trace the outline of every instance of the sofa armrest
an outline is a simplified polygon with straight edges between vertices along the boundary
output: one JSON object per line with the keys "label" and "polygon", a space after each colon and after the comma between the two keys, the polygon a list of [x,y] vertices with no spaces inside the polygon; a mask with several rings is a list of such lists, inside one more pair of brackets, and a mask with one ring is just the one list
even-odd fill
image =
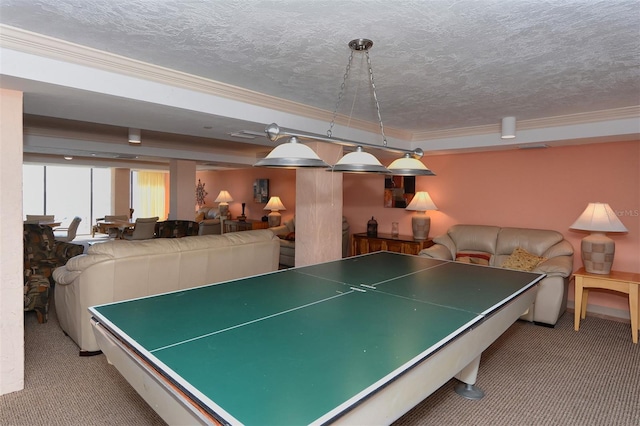
{"label": "sofa armrest", "polygon": [[83,255],[85,254],[71,258],[65,265],[57,268],[53,271],[53,279],[58,284],[65,285],[69,285],[86,269],[94,264],[104,262],[113,258],[110,256],[100,254],[94,255]]}
{"label": "sofa armrest", "polygon": [[268,228],[277,236],[284,236],[290,233],[290,232],[287,226],[285,225],[281,225],[279,226]]}
{"label": "sofa armrest", "polygon": [[565,278],[571,275],[573,267],[573,256],[557,256],[547,260],[539,264],[532,272],[544,273],[548,276],[560,276]]}
{"label": "sofa armrest", "polygon": [[440,244],[436,244],[428,248],[421,250],[418,254],[421,256],[438,259],[447,260],[453,260],[450,249],[444,245]]}

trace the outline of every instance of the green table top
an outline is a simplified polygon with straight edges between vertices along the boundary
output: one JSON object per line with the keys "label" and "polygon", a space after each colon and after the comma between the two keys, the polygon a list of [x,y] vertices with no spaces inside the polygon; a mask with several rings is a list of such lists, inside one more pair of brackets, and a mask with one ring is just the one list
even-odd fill
{"label": "green table top", "polygon": [[152,363],[159,364],[166,373],[196,399],[216,413],[226,412],[244,424],[308,424],[341,405],[360,399],[396,375],[422,360],[540,279],[541,275],[469,265],[385,252],[380,252],[336,261],[145,298],[90,308],[95,317]]}

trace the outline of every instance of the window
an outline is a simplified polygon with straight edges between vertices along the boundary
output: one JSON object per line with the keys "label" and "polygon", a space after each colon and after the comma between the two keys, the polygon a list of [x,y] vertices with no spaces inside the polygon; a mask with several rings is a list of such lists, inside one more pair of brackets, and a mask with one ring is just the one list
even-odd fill
{"label": "window", "polygon": [[96,218],[103,217],[111,212],[111,170],[107,168],[98,168],[62,166],[23,165],[23,214],[53,214],[56,220],[64,226],[68,226],[76,215],[82,219],[77,234],[90,234],[92,225]]}
{"label": "window", "polygon": [[138,171],[131,172],[131,194],[132,198],[131,203],[134,209],[134,214],[136,218],[153,217],[158,217],[160,221],[165,220],[168,214],[166,203],[166,191],[168,175],[166,172]]}

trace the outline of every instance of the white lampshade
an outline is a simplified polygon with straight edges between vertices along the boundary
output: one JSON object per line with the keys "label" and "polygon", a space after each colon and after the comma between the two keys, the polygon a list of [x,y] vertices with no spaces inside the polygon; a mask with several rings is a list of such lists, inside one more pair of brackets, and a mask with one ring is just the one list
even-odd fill
{"label": "white lampshade", "polygon": [[406,210],[414,211],[418,212],[412,217],[412,230],[414,239],[419,240],[423,240],[427,239],[430,228],[430,217],[425,214],[426,210],[437,210],[437,207],[427,192],[423,191],[419,191],[414,196],[412,200],[406,208]]}
{"label": "white lampshade", "polygon": [[503,117],[502,120],[501,139],[512,139],[516,137],[516,117]]}
{"label": "white lampshade", "polygon": [[394,175],[403,176],[432,176],[436,175],[419,160],[413,157],[408,152],[402,157],[395,160],[386,168]]}
{"label": "white lampshade", "polygon": [[369,153],[365,152],[361,146],[357,146],[355,151],[344,155],[335,165],[331,170],[338,172],[367,173],[379,173],[387,174],[392,173],[380,163],[376,157]]}
{"label": "white lampshade", "polygon": [[627,229],[618,218],[615,213],[607,203],[596,202],[592,203],[589,203],[587,207],[577,220],[570,226],[571,229],[601,232],[627,232]]}
{"label": "white lampshade", "polygon": [[428,210],[437,210],[438,208],[432,200],[428,192],[424,191],[418,191],[414,196],[412,200],[406,208],[406,210],[426,212]]}
{"label": "white lampshade", "polygon": [[283,204],[278,196],[272,196],[264,208],[264,210],[269,210],[273,211],[286,210],[285,206]]}
{"label": "white lampshade", "polygon": [[586,272],[597,274],[609,274],[611,270],[615,253],[615,242],[604,234],[607,232],[626,232],[628,231],[608,204],[596,202],[597,203],[589,203],[587,207],[579,217],[570,227],[572,229],[588,231],[592,233],[581,241],[581,255]]}
{"label": "white lampshade", "polygon": [[273,227],[281,225],[281,215],[278,210],[286,210],[285,206],[282,203],[278,196],[272,196],[269,201],[264,208],[264,210],[271,210],[271,212],[267,215],[268,219],[269,227]]}
{"label": "white lampshade", "polygon": [[224,203],[229,204],[227,203],[233,201],[233,199],[229,193],[229,192],[225,190],[221,190],[214,202]]}
{"label": "white lampshade", "polygon": [[299,142],[297,137],[290,137],[288,142],[277,146],[264,158],[258,161],[254,166],[261,167],[293,168],[300,167],[323,168],[331,167],[321,159],[318,156],[310,147]]}

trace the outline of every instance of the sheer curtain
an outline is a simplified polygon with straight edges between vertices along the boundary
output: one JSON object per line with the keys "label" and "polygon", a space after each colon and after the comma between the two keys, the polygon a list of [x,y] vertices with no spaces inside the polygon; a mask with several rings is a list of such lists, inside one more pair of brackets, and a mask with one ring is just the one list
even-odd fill
{"label": "sheer curtain", "polygon": [[134,186],[134,201],[135,217],[141,218],[158,216],[160,220],[165,220],[167,216],[166,210],[165,195],[166,194],[165,187],[166,177],[164,172],[136,171],[136,183]]}

